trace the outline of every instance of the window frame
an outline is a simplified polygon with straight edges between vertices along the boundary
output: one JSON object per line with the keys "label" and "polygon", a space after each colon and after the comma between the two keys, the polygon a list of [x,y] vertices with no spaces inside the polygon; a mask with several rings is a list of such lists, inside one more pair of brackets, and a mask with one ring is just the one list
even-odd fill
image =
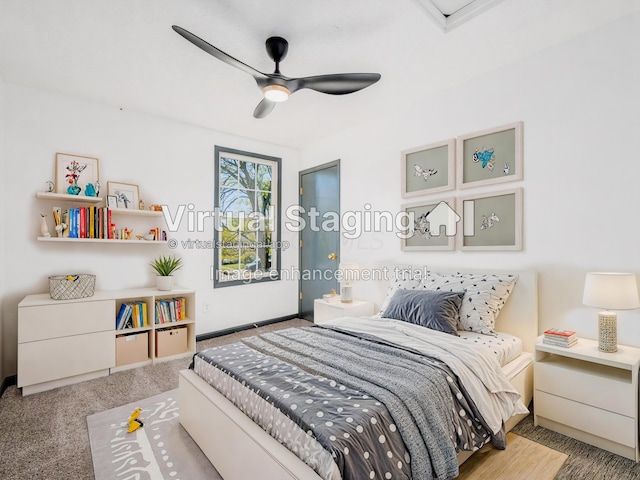
{"label": "window frame", "polygon": [[[221,217],[215,219],[214,236],[214,244],[213,287],[217,288],[281,280],[281,195],[282,163],[281,158],[216,145],[214,150],[215,154],[214,163],[215,172],[214,193],[214,212]],[[222,190],[220,168],[222,158],[229,158],[239,161],[256,163],[256,174],[258,164],[269,165],[272,169],[271,178],[272,180],[270,206],[274,208],[275,226],[272,231],[271,246],[271,253],[272,261],[270,270],[264,271],[257,277],[255,273],[251,273],[246,270],[237,270],[236,278],[229,280],[221,280],[221,273],[222,225],[225,217],[221,204],[221,196]],[[258,191],[256,184],[254,192]],[[246,188],[238,190],[252,190]]]}

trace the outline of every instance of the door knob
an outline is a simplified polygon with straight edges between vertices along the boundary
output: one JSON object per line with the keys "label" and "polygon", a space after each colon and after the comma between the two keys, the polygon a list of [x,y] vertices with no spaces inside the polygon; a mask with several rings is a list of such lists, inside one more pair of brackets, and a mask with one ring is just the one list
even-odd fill
{"label": "door knob", "polygon": [[332,260],[336,260],[337,258],[337,254],[335,253],[331,253],[328,255],[328,259]]}

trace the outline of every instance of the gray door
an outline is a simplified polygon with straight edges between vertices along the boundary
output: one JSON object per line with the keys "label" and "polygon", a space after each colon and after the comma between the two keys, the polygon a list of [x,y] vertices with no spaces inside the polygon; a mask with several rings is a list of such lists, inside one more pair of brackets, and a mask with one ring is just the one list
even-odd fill
{"label": "gray door", "polygon": [[[339,293],[339,283],[335,278],[339,262],[340,228],[340,160],[336,161],[302,171],[299,173],[301,217],[306,223],[300,233],[300,270],[301,276],[300,285],[299,316],[312,321],[314,300],[334,290]],[[335,222],[327,221],[323,229],[323,221],[334,218]]]}

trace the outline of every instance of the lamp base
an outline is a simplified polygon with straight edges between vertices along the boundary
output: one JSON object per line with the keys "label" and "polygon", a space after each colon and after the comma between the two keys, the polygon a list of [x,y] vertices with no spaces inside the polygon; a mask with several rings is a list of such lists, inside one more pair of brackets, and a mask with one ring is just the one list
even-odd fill
{"label": "lamp base", "polygon": [[598,349],[603,352],[612,353],[617,351],[617,316],[616,312],[604,311],[599,313],[599,342]]}
{"label": "lamp base", "polygon": [[341,302],[344,303],[352,303],[353,299],[352,294],[352,286],[347,284],[348,285],[343,285],[341,288]]}

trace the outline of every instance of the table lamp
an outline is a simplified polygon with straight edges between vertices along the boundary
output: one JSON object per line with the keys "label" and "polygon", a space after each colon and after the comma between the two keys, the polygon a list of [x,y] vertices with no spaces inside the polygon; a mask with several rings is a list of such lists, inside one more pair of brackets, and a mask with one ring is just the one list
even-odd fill
{"label": "table lamp", "polygon": [[353,300],[352,287],[351,283],[358,281],[360,278],[360,271],[358,265],[355,263],[342,263],[338,266],[341,272],[341,303],[352,303]]}
{"label": "table lamp", "polygon": [[599,350],[605,352],[617,352],[617,314],[612,309],[618,310],[633,309],[640,307],[636,278],[634,273],[589,272],[586,276],[583,299],[583,305],[607,309],[599,312]]}

